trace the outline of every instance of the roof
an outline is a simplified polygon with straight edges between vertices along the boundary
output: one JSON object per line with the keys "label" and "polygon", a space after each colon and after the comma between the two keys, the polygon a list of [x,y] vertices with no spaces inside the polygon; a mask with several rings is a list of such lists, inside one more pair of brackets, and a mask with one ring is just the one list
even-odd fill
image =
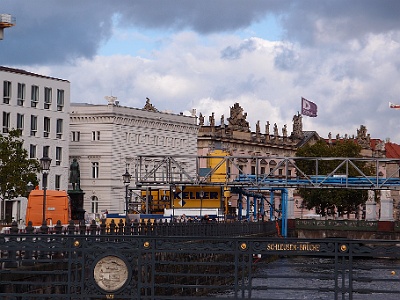
{"label": "roof", "polygon": [[0,66],[0,71],[5,72],[13,73],[18,74],[29,76],[54,80],[60,81],[69,82],[68,80],[62,79],[57,78],[48,76],[40,75],[35,73],[29,72],[25,70]]}
{"label": "roof", "polygon": [[317,132],[315,131],[302,131],[303,135],[303,137],[301,141],[296,146],[300,148],[305,145],[313,138],[319,140],[320,138]]}
{"label": "roof", "polygon": [[386,156],[388,158],[400,158],[400,145],[394,143],[388,142],[385,144]]}

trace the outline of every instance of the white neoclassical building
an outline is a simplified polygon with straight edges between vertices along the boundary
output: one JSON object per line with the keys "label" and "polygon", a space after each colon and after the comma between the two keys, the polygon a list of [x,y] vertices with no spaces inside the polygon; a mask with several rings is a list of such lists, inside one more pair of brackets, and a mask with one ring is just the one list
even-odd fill
{"label": "white neoclassical building", "polygon": [[[107,210],[110,213],[125,213],[125,188],[122,176],[128,167],[129,174],[133,174],[135,157],[142,155],[164,155],[197,154],[197,141],[198,127],[196,117],[162,112],[153,107],[148,99],[143,109],[120,106],[119,101],[114,97],[106,97],[109,103],[102,105],[96,105],[80,103],[71,103],[70,126],[70,161],[77,159],[80,169],[80,187],[84,193],[84,208],[87,213],[101,213]],[[130,186],[134,187],[135,183],[133,181]]]}
{"label": "white neoclassical building", "polygon": [[[30,157],[38,159],[46,155],[52,159],[50,170],[48,176],[48,189],[57,190],[67,190],[68,186],[69,150],[69,123],[70,81],[33,73],[24,70],[0,66],[0,93],[2,97],[0,101],[1,113],[0,113],[2,129],[0,134],[6,134],[11,129],[17,129],[21,130],[25,148],[28,152]],[[16,219],[23,217],[23,202],[21,206],[22,199],[17,199],[6,202],[3,208],[9,220],[12,216]]]}

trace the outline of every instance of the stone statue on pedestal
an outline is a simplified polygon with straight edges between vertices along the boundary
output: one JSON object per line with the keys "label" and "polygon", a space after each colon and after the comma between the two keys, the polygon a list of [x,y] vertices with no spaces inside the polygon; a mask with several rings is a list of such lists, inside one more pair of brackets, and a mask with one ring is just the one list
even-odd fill
{"label": "stone statue on pedestal", "polygon": [[70,178],[69,182],[72,184],[73,190],[80,190],[80,169],[79,164],[76,158],[74,158],[73,161],[70,166]]}
{"label": "stone statue on pedestal", "polygon": [[85,209],[83,209],[84,203],[84,193],[80,186],[80,169],[79,164],[76,158],[74,158],[70,166],[70,172],[69,181],[72,185],[72,190],[68,190],[68,194],[70,198],[71,212],[71,219],[75,221],[79,221],[84,220]]}

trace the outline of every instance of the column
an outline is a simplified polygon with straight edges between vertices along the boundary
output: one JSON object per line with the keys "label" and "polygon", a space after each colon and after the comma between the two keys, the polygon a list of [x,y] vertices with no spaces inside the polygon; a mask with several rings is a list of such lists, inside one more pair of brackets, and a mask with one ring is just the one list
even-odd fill
{"label": "column", "polygon": [[368,221],[373,221],[377,220],[376,211],[375,192],[372,190],[368,190],[368,199],[366,203],[366,211],[365,220]]}
{"label": "column", "polygon": [[380,216],[379,220],[382,221],[392,221],[394,220],[393,215],[393,200],[391,197],[391,191],[389,190],[381,190],[380,192],[381,196],[380,203]]}
{"label": "column", "polygon": [[293,194],[294,196],[293,188],[288,188],[287,191],[287,210],[286,214],[288,219],[293,219],[295,218],[294,213],[294,204],[295,206],[294,198]]}
{"label": "column", "polygon": [[275,210],[274,195],[274,191],[272,188],[270,191],[270,221],[275,221],[274,210]]}

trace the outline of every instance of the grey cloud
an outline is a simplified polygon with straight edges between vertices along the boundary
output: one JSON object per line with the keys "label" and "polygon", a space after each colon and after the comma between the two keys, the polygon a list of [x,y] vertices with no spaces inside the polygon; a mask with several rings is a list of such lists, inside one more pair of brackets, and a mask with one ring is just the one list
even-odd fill
{"label": "grey cloud", "polygon": [[281,51],[275,58],[275,67],[276,67],[281,70],[293,70],[293,69],[297,64],[297,56],[295,52],[291,49],[289,49],[285,47],[281,47]]}
{"label": "grey cloud", "polygon": [[328,39],[332,36],[337,39],[336,41],[352,39],[362,39],[366,34],[371,33],[377,34],[400,29],[400,19],[397,14],[400,10],[400,1],[394,0],[354,0],[350,1],[346,0],[325,1],[317,0],[310,0],[306,1],[296,1],[281,19],[283,25],[286,30],[287,37],[292,40],[297,40],[310,46],[320,43],[320,34]]}
{"label": "grey cloud", "polygon": [[98,5],[103,1],[86,1],[82,2],[74,1],[58,1],[56,5],[54,1],[23,1],[19,0],[9,1],[5,0],[1,8],[1,13],[9,13],[16,17],[16,26],[5,31],[5,38],[1,43],[1,57],[0,64],[41,64],[46,63],[50,64],[73,60],[79,57],[89,58],[95,55],[101,42],[111,35],[111,18],[109,9],[99,10]]}
{"label": "grey cloud", "polygon": [[[354,38],[361,38],[369,33],[379,33],[400,29],[400,19],[398,15],[400,8],[400,1],[396,0],[306,0],[302,1],[290,0],[206,0],[198,1],[176,0],[172,1],[156,0],[121,0],[117,1],[97,0],[37,0],[33,1],[19,0],[2,0],[1,13],[10,13],[17,18],[17,26],[6,30],[4,41],[1,41],[1,51],[0,64],[10,65],[19,64],[49,64],[73,62],[75,58],[91,58],[97,53],[98,48],[111,37],[113,17],[118,16],[118,26],[134,26],[138,28],[177,30],[193,30],[201,34],[224,32],[233,32],[238,29],[247,27],[269,14],[277,16],[288,39],[299,41],[310,46],[318,45],[323,37],[336,43]],[[233,49],[224,49],[223,58],[236,59],[244,49]],[[283,61],[277,61],[277,65],[290,68],[290,57],[282,57]]]}
{"label": "grey cloud", "polygon": [[257,45],[255,41],[251,39],[247,40],[246,40],[238,46],[237,47],[231,46],[227,47],[221,51],[221,58],[224,59],[232,60],[239,59],[245,51],[246,52],[251,52],[255,50]]}
{"label": "grey cloud", "polygon": [[365,66],[358,62],[349,59],[336,65],[332,66],[332,69],[330,71],[330,75],[333,80],[338,81],[345,80],[343,79],[358,80],[365,81],[370,79],[369,73],[364,71],[363,66],[365,69]]}
{"label": "grey cloud", "polygon": [[123,22],[145,27],[152,28],[191,29],[199,33],[206,34],[216,32],[230,31],[248,26],[255,21],[260,19],[268,13],[281,12],[286,5],[294,0],[284,0],[280,1],[270,0],[208,0],[196,1],[178,0],[170,1],[148,0],[146,1],[135,1],[131,4],[125,5],[125,9],[120,11]]}
{"label": "grey cloud", "polygon": [[63,62],[69,62],[79,57],[90,58],[95,55],[100,45],[111,36],[113,17],[118,16],[118,26],[135,26],[141,28],[178,30],[191,29],[203,34],[233,30],[248,26],[254,21],[260,19],[269,11],[279,10],[279,6],[290,0],[285,0],[277,6],[276,1],[251,0],[247,1],[237,0],[222,0],[218,1],[210,0],[195,1],[177,0],[173,1],[151,0],[144,1],[132,0],[109,1],[103,0],[87,0],[83,1],[73,0],[66,1],[38,0],[33,1],[15,0],[2,0],[1,13],[9,13],[17,18],[17,26],[5,31],[6,39],[1,44],[1,57],[0,64],[51,64]]}

